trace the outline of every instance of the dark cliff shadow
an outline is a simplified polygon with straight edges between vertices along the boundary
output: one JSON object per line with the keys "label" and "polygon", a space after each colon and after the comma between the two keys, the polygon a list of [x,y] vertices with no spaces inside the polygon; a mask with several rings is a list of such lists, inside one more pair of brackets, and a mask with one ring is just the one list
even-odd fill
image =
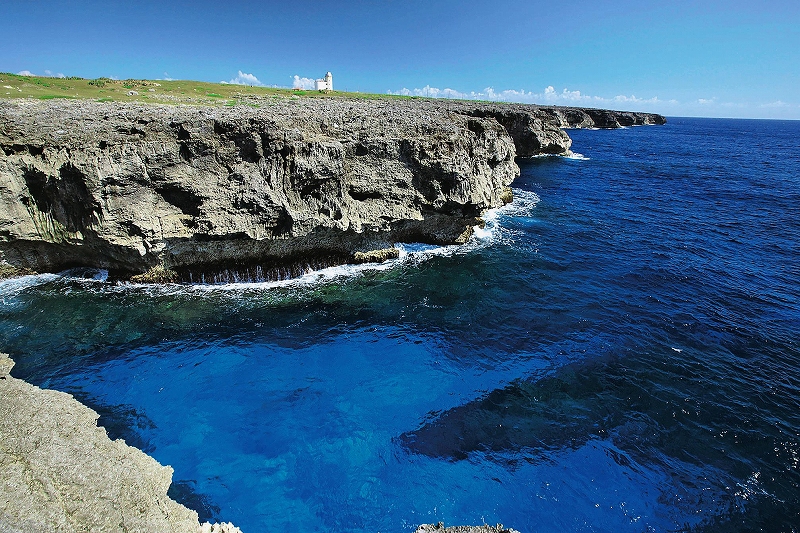
{"label": "dark cliff shadow", "polygon": [[[472,452],[503,453],[524,450],[529,459],[542,458],[549,452],[567,448],[575,450],[594,437],[607,437],[609,430],[624,423],[624,413],[614,409],[614,405],[603,401],[603,395],[614,387],[613,378],[600,371],[601,364],[582,365],[574,364],[560,369],[554,374],[534,382],[518,380],[504,388],[494,390],[484,397],[447,411],[414,431],[404,433],[396,439],[407,451],[448,460],[463,460]],[[614,391],[630,397],[641,397],[641,393],[632,386],[623,391]]]}
{"label": "dark cliff shadow", "polygon": [[[543,458],[554,452],[579,448],[592,439],[607,439],[631,458],[645,464],[674,465],[673,458],[690,465],[703,466],[712,465],[727,471],[736,471],[734,462],[719,443],[697,441],[698,427],[705,425],[735,427],[739,420],[720,403],[704,402],[701,412],[698,398],[705,396],[703,380],[697,378],[703,370],[702,363],[678,360],[658,362],[662,367],[656,369],[648,356],[634,354],[624,358],[612,356],[568,364],[537,380],[518,380],[483,397],[449,410],[423,424],[417,429],[400,435],[396,441],[409,452],[450,460],[465,460],[473,451],[498,455],[522,451],[528,461]],[[625,466],[626,459],[621,456],[617,462]]]}
{"label": "dark cliff shadow", "polygon": [[557,461],[560,453],[579,448],[594,439],[607,441],[606,454],[624,469],[644,475],[651,470],[659,472],[657,479],[668,479],[659,501],[682,509],[689,516],[702,508],[706,517],[684,531],[750,531],[765,523],[776,524],[776,531],[795,531],[787,527],[800,516],[800,499],[797,492],[800,476],[796,471],[771,469],[759,459],[778,453],[786,438],[781,429],[755,425],[740,409],[732,408],[730,388],[708,366],[707,354],[640,353],[569,364],[537,380],[520,380],[426,420],[418,429],[400,434],[395,441],[405,452],[447,461],[490,460],[512,470],[521,464]]}
{"label": "dark cliff shadow", "polygon": [[150,441],[148,434],[157,428],[155,423],[145,414],[137,410],[134,406],[126,404],[114,405],[105,404],[97,401],[95,397],[79,388],[68,387],[64,389],[81,403],[89,407],[99,414],[97,425],[104,428],[110,440],[122,439],[127,444],[149,454],[153,453],[154,447]]}

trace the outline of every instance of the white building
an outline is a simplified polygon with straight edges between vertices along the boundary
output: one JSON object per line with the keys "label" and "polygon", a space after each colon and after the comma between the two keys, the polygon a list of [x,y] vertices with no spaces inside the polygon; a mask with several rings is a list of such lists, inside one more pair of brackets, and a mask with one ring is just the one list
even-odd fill
{"label": "white building", "polygon": [[315,82],[316,89],[320,91],[333,91],[333,83],[332,76],[331,72],[327,72],[324,79],[317,79]]}

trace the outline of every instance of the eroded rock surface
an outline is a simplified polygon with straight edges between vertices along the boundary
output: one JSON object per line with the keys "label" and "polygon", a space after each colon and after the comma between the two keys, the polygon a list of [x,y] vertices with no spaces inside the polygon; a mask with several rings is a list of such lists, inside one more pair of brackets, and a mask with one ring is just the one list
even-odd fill
{"label": "eroded rock surface", "polygon": [[654,123],[656,115],[504,104],[475,104],[457,101],[335,98],[263,98],[235,107],[202,107],[71,101],[7,100],[0,102],[0,262],[41,272],[80,266],[104,268],[126,277],[159,265],[177,272],[182,280],[223,280],[227,272],[266,274],[288,264],[300,269],[350,261],[355,252],[387,248],[398,242],[454,243],[465,238],[485,210],[502,205],[506,189],[519,173],[514,157],[542,154],[568,154],[571,142],[563,127],[616,127],[630,123]]}
{"label": "eroded rock surface", "polygon": [[200,525],[197,514],[166,497],[173,471],[136,449],[128,446],[121,440],[111,441],[103,428],[96,426],[98,414],[63,392],[41,389],[9,375],[13,363],[6,354],[0,354],[0,531],[11,533],[37,533],[89,531],[95,532],[190,533],[209,531],[241,533],[230,524]]}

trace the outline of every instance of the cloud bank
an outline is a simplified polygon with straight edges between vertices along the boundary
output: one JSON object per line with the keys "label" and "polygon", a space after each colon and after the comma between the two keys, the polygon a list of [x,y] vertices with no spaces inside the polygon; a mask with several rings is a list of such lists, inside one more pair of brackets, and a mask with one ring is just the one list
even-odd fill
{"label": "cloud bank", "polygon": [[255,86],[261,86],[265,85],[254,75],[249,73],[245,73],[239,69],[237,76],[232,79],[228,81],[222,81],[219,83],[226,84],[242,85]]}
{"label": "cloud bank", "polygon": [[527,103],[558,105],[583,106],[587,107],[624,104],[628,107],[651,106],[655,104],[677,104],[677,100],[662,100],[657,97],[641,98],[635,96],[619,95],[610,98],[587,95],[578,90],[570,90],[566,88],[559,92],[552,85],[539,92],[512,89],[497,91],[492,87],[487,87],[482,91],[462,92],[449,88],[441,89],[427,85],[421,89],[417,88],[413,89],[404,88],[398,91],[388,91],[389,94],[412,96],[423,96],[437,98],[447,98]]}
{"label": "cloud bank", "polygon": [[[63,78],[67,77],[62,73],[58,73],[54,74],[51,70],[45,70],[43,76],[44,77],[48,77]],[[17,75],[24,76],[37,76],[37,75],[28,70],[22,70],[17,73]]]}
{"label": "cloud bank", "polygon": [[311,90],[315,89],[315,80],[311,78],[303,77],[297,75],[293,75],[293,87],[294,89]]}
{"label": "cloud bank", "polygon": [[646,98],[622,94],[611,97],[589,95],[577,90],[563,89],[559,91],[551,85],[538,92],[513,89],[499,91],[490,86],[481,91],[462,92],[451,88],[442,89],[427,85],[422,88],[409,89],[405,88],[396,91],[388,90],[388,94],[425,97],[524,103],[531,104],[607,108],[634,111],[653,112],[671,116],[766,118],[800,119],[800,103],[781,100],[755,102],[733,102],[721,100],[716,97],[694,99],[682,101],[674,99],[663,99],[656,96]]}

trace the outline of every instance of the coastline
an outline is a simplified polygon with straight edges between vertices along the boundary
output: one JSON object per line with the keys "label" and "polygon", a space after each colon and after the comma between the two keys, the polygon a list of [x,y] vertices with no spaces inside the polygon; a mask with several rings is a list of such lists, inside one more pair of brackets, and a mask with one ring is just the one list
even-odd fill
{"label": "coastline", "polygon": [[449,244],[466,242],[483,213],[510,201],[509,186],[519,174],[516,158],[543,155],[570,155],[571,141],[564,128],[617,128],[640,124],[662,124],[665,119],[657,114],[460,101],[335,98],[261,98],[251,106],[219,107],[83,100],[0,100],[0,262],[21,270],[55,272],[74,267],[108,269],[112,279],[123,280],[160,268],[163,279],[177,281],[285,278],[313,268],[356,262],[356,254],[392,248],[398,242]]}

